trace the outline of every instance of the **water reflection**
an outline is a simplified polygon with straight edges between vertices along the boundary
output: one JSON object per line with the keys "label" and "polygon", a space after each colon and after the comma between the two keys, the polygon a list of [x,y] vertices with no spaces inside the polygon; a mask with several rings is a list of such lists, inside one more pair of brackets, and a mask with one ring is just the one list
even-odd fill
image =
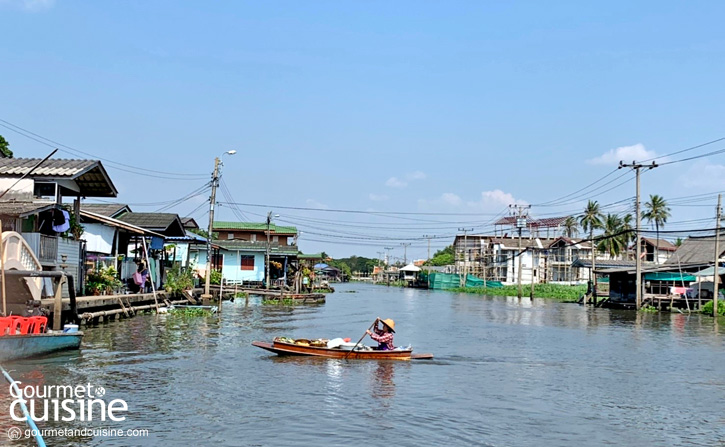
{"label": "water reflection", "polygon": [[389,400],[395,396],[396,387],[394,379],[395,373],[395,364],[391,361],[378,361],[373,374],[374,379],[372,382],[372,397],[383,401],[382,404],[386,406],[390,404]]}

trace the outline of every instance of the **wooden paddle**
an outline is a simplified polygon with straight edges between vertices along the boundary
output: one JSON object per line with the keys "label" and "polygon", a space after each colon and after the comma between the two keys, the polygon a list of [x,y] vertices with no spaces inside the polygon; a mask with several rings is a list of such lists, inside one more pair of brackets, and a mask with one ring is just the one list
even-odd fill
{"label": "wooden paddle", "polygon": [[367,332],[373,328],[373,326],[375,326],[379,320],[379,318],[376,318],[376,319],[371,325],[365,332],[352,349],[345,355],[344,359],[347,359],[350,354],[354,351],[367,334]]}

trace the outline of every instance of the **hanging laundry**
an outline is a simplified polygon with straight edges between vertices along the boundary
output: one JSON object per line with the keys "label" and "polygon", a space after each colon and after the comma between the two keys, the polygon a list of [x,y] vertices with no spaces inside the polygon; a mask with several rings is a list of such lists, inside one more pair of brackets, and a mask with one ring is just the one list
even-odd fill
{"label": "hanging laundry", "polygon": [[53,221],[53,225],[52,227],[55,232],[62,233],[67,232],[70,228],[70,216],[67,210],[54,210]]}

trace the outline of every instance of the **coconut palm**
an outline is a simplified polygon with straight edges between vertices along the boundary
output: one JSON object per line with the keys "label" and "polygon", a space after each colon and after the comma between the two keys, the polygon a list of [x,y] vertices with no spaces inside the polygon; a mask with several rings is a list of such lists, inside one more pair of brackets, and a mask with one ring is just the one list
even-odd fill
{"label": "coconut palm", "polygon": [[592,273],[591,277],[596,285],[596,281],[593,273],[595,268],[596,250],[596,245],[593,240],[593,232],[594,230],[602,227],[602,214],[598,202],[596,201],[589,200],[587,205],[582,215],[579,216],[579,222],[581,225],[583,230],[589,232],[589,239],[592,245]]}
{"label": "coconut palm", "polygon": [[597,248],[601,251],[608,252],[612,258],[614,258],[621,254],[624,249],[626,249],[628,238],[628,233],[623,233],[623,227],[624,223],[623,219],[616,215],[611,213],[606,216],[603,223],[604,237],[597,245]]}
{"label": "coconut palm", "polygon": [[659,255],[658,257],[659,245],[659,228],[665,224],[670,216],[670,210],[665,199],[658,195],[650,195],[650,201],[645,203],[645,210],[642,214],[642,218],[646,219],[650,223],[654,222],[656,230],[656,249],[655,260],[658,264]]}
{"label": "coconut palm", "polygon": [[574,216],[568,216],[562,225],[563,227],[563,235],[569,238],[572,238],[578,235],[578,230],[579,224],[577,220]]}

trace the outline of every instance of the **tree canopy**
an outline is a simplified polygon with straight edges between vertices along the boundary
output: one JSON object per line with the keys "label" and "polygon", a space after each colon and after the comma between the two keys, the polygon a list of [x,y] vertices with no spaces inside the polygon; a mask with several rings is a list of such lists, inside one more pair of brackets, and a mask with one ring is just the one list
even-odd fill
{"label": "tree canopy", "polygon": [[454,249],[453,245],[449,245],[443,249],[436,252],[430,260],[426,262],[426,265],[437,266],[449,265],[454,264]]}
{"label": "tree canopy", "polygon": [[9,158],[13,158],[13,153],[10,149],[9,147],[9,143],[1,134],[0,136],[0,153],[5,157]]}

